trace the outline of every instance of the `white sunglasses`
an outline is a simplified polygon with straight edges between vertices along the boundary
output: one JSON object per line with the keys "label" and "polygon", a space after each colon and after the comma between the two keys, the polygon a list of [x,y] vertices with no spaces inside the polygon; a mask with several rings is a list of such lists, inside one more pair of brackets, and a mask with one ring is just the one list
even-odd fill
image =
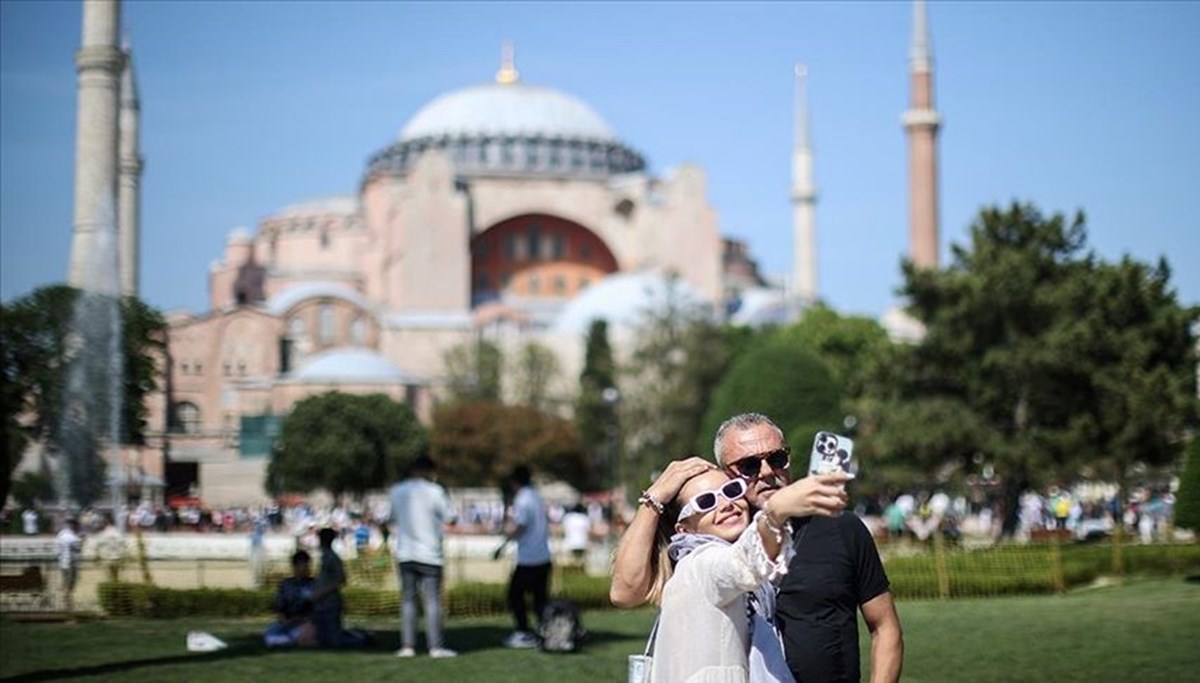
{"label": "white sunglasses", "polygon": [[680,512],[677,521],[682,521],[695,514],[708,512],[717,507],[720,498],[724,498],[728,501],[733,501],[743,497],[747,490],[747,485],[745,480],[739,477],[731,479],[719,488],[701,493],[691,498]]}

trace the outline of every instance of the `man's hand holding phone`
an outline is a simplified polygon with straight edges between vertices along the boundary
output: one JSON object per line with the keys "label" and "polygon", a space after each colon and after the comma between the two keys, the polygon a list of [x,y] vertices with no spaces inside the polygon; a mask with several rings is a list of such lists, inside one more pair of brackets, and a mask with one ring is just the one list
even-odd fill
{"label": "man's hand holding phone", "polygon": [[853,479],[857,472],[857,463],[853,457],[853,441],[847,437],[840,436],[829,432],[821,431],[816,434],[810,458],[808,473],[812,475],[824,474],[839,472],[846,474],[849,479]]}

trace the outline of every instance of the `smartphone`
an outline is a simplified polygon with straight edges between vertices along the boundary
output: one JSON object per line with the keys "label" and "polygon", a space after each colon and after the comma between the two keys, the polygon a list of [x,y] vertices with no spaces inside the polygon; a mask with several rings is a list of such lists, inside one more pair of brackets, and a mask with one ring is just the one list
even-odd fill
{"label": "smartphone", "polygon": [[850,438],[824,431],[820,431],[815,435],[808,471],[810,475],[841,471],[853,477],[857,471],[857,466],[853,458],[853,442]]}

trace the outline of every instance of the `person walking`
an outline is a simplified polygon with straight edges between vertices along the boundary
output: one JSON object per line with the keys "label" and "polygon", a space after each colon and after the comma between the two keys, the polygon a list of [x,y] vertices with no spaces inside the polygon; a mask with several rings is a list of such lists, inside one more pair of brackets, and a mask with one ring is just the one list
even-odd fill
{"label": "person walking", "polygon": [[79,525],[76,519],[72,518],[67,520],[63,527],[56,536],[56,542],[59,566],[62,578],[63,593],[66,609],[71,610],[73,606],[73,594],[77,581],[82,548],[82,539],[79,533]]}
{"label": "person walking", "polygon": [[531,594],[535,613],[540,624],[542,612],[546,604],[551,566],[551,557],[548,540],[548,518],[542,499],[532,485],[532,474],[528,467],[519,464],[513,471],[509,479],[510,486],[516,489],[513,504],[512,516],[504,529],[507,540],[515,540],[517,545],[516,562],[508,588],[508,604],[515,623],[515,631],[503,642],[507,648],[532,648],[538,645],[538,637],[530,630],[525,595]]}
{"label": "person walking", "polygon": [[440,658],[455,657],[457,652],[444,646],[442,625],[441,596],[444,562],[443,545],[445,525],[455,523],[455,516],[445,489],[434,481],[436,466],[431,458],[422,453],[411,463],[406,478],[393,486],[388,493],[391,506],[389,521],[395,529],[397,567],[402,593],[401,618],[401,648],[395,653],[399,657],[413,657],[416,653],[416,599],[420,595],[425,618],[426,643],[431,657]]}

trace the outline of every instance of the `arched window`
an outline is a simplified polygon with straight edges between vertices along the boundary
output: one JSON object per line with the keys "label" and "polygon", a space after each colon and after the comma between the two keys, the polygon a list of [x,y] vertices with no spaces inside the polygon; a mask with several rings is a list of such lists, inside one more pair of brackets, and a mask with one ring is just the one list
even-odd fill
{"label": "arched window", "polygon": [[175,426],[177,431],[188,434],[194,434],[200,432],[201,422],[201,416],[199,407],[194,403],[186,401],[175,403]]}
{"label": "arched window", "polygon": [[350,343],[357,346],[363,346],[366,342],[366,323],[362,316],[358,316],[351,323],[349,330]]}
{"label": "arched window", "polygon": [[531,260],[538,260],[542,258],[542,236],[540,226],[536,223],[531,223],[527,230],[527,252]]}
{"label": "arched window", "polygon": [[322,344],[328,344],[333,342],[334,338],[334,311],[331,304],[326,303],[319,306],[318,313],[318,341]]}

